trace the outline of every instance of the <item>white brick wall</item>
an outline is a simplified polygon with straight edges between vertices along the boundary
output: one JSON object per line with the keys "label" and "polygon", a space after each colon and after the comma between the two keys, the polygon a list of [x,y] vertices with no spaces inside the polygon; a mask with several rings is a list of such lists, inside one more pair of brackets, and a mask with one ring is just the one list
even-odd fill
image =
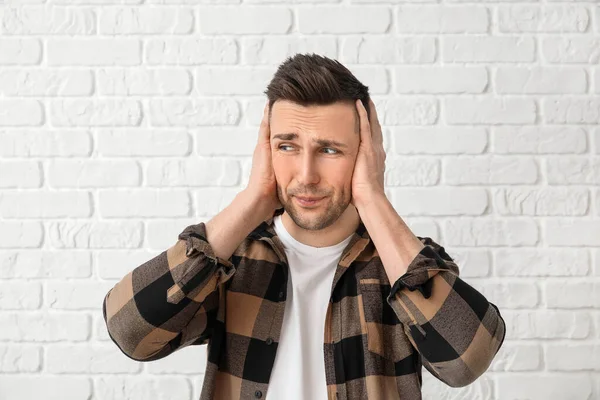
{"label": "white brick wall", "polygon": [[263,91],[279,63],[292,54],[314,52],[341,60],[370,88],[384,129],[387,158],[386,189],[391,201],[416,233],[438,239],[459,262],[462,277],[499,306],[508,326],[506,341],[490,369],[471,386],[450,389],[424,370],[424,399],[539,400],[600,399],[600,81],[600,7],[595,0],[496,1],[492,0],[376,0],[0,0],[0,400],[21,400],[39,398],[69,400],[165,399],[194,400],[199,397],[205,364],[205,348],[191,348],[154,363],[136,363],[120,353],[107,335],[100,308],[104,294],[127,272],[172,245],[184,226],[214,217],[246,185],[264,100]]}

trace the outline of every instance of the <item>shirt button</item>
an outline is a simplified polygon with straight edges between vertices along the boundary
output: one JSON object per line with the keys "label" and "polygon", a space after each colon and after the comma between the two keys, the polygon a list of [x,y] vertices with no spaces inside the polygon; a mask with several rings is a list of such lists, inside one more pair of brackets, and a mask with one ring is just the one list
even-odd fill
{"label": "shirt button", "polygon": [[258,391],[255,391],[255,397],[257,398],[261,398],[262,396],[262,392],[260,390],[256,390]]}
{"label": "shirt button", "polygon": [[279,299],[283,299],[284,295],[284,293],[285,292],[281,291],[279,293]]}
{"label": "shirt button", "polygon": [[273,339],[270,337],[266,339],[266,343],[267,345],[271,345],[273,343]]}

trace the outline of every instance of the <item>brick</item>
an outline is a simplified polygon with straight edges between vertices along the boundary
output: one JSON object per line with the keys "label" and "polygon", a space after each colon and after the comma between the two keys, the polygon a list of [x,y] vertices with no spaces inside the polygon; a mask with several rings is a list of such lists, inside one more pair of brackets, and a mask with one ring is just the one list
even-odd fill
{"label": "brick", "polygon": [[198,223],[198,219],[195,215],[194,217],[171,219],[165,219],[151,220],[146,223],[146,240],[147,244],[150,248],[163,250],[173,245],[173,237],[177,238],[178,234],[187,226]]}
{"label": "brick", "polygon": [[566,126],[565,127],[543,126],[510,126],[506,127],[494,127],[492,130],[492,143],[493,151],[498,154],[572,154],[585,153],[588,147],[586,131],[582,128]]}
{"label": "brick", "polygon": [[236,39],[228,38],[215,37],[214,39],[199,39],[183,38],[161,39],[151,39],[147,41],[145,49],[145,62],[150,65],[177,65],[234,64],[238,63],[238,45]]}
{"label": "brick", "polygon": [[75,345],[55,344],[49,346],[46,350],[46,360],[45,365],[48,372],[53,374],[80,373],[90,374],[103,373],[122,373],[129,374],[141,372],[142,367],[142,363],[136,361],[124,356],[122,352],[113,343],[109,344],[79,344]]}
{"label": "brick", "polygon": [[549,343],[546,349],[547,367],[549,371],[596,371],[600,370],[600,346],[594,344],[568,343],[560,345]]}
{"label": "brick", "polygon": [[600,158],[596,157],[589,158],[585,157],[566,157],[564,158],[548,158],[545,163],[547,180],[549,185],[566,185],[579,184],[596,185],[600,184]]}
{"label": "brick", "polygon": [[524,375],[509,374],[505,376],[499,376],[497,382],[499,398],[504,399],[515,399],[526,398],[530,400],[565,399],[569,398],[576,399],[583,399],[592,398],[592,376],[563,375],[545,372],[543,376],[530,374]]}
{"label": "brick", "polygon": [[[40,283],[32,282],[14,282],[6,281],[4,282],[0,282],[0,310],[32,310],[39,309],[42,303],[42,288]],[[0,360],[2,359],[1,354],[1,347],[0,350]]]}
{"label": "brick", "polygon": [[471,37],[470,36],[448,36],[443,39],[442,44],[442,58],[443,62],[471,62],[476,63],[483,62],[487,63],[504,62],[532,62],[536,60],[535,41],[533,37],[504,37],[482,36]]}
{"label": "brick", "polygon": [[240,169],[239,164],[236,160],[223,158],[224,159],[212,158],[193,158],[193,159],[177,161],[163,160],[152,160],[148,162],[146,171],[147,181],[147,185],[155,186],[236,186],[240,178]]}
{"label": "brick", "polygon": [[431,97],[412,97],[410,98],[393,98],[382,100],[373,100],[377,111],[379,120],[382,125],[432,125],[437,122],[439,115],[439,106],[437,100]]}
{"label": "brick", "polygon": [[190,153],[191,141],[189,134],[185,130],[177,129],[173,130],[137,129],[119,129],[115,130],[99,130],[96,142],[97,153],[102,156],[123,156],[127,157],[156,156],[184,156]]}
{"label": "brick", "polygon": [[53,101],[50,105],[50,117],[54,126],[98,126],[102,127],[113,126],[136,126],[140,124],[142,117],[142,112],[140,102],[133,100],[124,100],[102,99],[98,100],[88,99],[74,99],[72,100],[59,100]]}
{"label": "brick", "polygon": [[551,246],[600,246],[600,226],[594,219],[561,218],[563,219],[551,219],[545,222],[544,232],[547,244]]}
{"label": "brick", "polygon": [[91,137],[87,132],[83,131],[68,130],[60,131],[46,130],[12,130],[12,129],[4,132],[0,131],[0,156],[8,158],[11,157],[33,157],[37,156],[41,157],[60,156],[86,156],[90,154],[91,150]]}
{"label": "brick", "polygon": [[394,153],[399,154],[481,154],[487,148],[487,136],[486,129],[482,127],[469,127],[428,126],[424,127],[395,127],[391,129],[392,146]]}
{"label": "brick", "polygon": [[507,338],[516,339],[584,339],[588,337],[591,331],[591,319],[589,313],[584,311],[546,310],[539,310],[529,311],[521,310],[517,311],[505,310],[502,314],[506,322]]}
{"label": "brick", "polygon": [[[132,271],[136,267],[156,256],[165,249],[155,250],[157,251],[149,251],[145,249],[133,250],[114,249],[116,250],[107,249],[98,253],[95,262],[97,272],[99,279],[107,279],[120,280],[128,273]],[[102,319],[103,330],[106,330],[105,323]],[[180,229],[183,230],[185,226]]]}
{"label": "brick", "polygon": [[[254,95],[262,92],[269,83],[273,76],[274,70],[271,68],[257,68],[223,67],[218,68],[204,67],[200,67],[195,70],[195,87],[197,92],[202,95],[220,95],[224,96],[235,95]],[[245,82],[241,86],[240,82]]]}
{"label": "brick", "polygon": [[83,218],[92,216],[92,201],[91,194],[83,191],[43,191],[5,192],[0,199],[0,215],[7,219],[26,218]]}
{"label": "brick", "polygon": [[191,210],[191,205],[187,191],[178,191],[170,190],[166,191],[150,189],[143,189],[134,191],[100,190],[98,194],[98,208],[100,215],[104,218],[119,218],[136,217],[140,218],[153,217],[185,217],[189,215]]}
{"label": "brick", "polygon": [[[190,386],[190,379],[179,376],[182,373],[178,371],[177,376],[170,376],[163,374],[158,374],[150,376],[140,376],[130,375],[122,376],[110,374],[95,376],[94,383],[94,387],[97,392],[102,394],[107,399],[116,399],[120,397],[128,399],[161,399],[170,397],[174,399],[200,399],[200,393],[192,395]],[[148,367],[158,365],[164,365],[171,362],[174,357],[178,361],[179,353],[194,355],[194,361],[187,364],[179,364],[181,369],[190,369],[198,365],[202,365],[207,358],[205,354],[200,354],[201,351],[206,351],[206,346],[191,346],[186,348],[186,352],[176,352],[165,358],[153,361]]]}
{"label": "brick", "polygon": [[150,114],[150,121],[153,126],[196,126],[237,125],[240,115],[240,111],[238,102],[232,99],[226,98],[221,99],[187,99],[165,100],[150,100],[149,104]]}
{"label": "brick", "polygon": [[[394,207],[402,210],[402,214],[408,216],[445,216],[468,215],[482,215],[486,210],[488,206],[488,197],[485,189],[441,188],[437,188],[391,189],[394,201]],[[443,203],[439,199],[444,199]]]}
{"label": "brick", "polygon": [[323,7],[297,8],[298,27],[298,31],[303,34],[336,34],[383,33],[387,32],[391,25],[391,15],[389,9],[382,7],[364,7],[360,6],[344,8],[339,7],[321,6]]}
{"label": "brick", "polygon": [[107,7],[101,10],[99,21],[99,29],[101,34],[113,35],[114,34],[187,34],[192,32],[194,28],[194,16],[191,9],[166,7],[139,8],[128,7]]}
{"label": "brick", "polygon": [[242,58],[244,64],[256,65],[275,64],[279,63],[297,53],[315,53],[334,59],[337,57],[337,43],[336,38],[329,36],[291,37],[283,36],[273,36],[271,37],[245,37],[241,38]]}
{"label": "brick", "polygon": [[469,283],[477,290],[490,302],[496,305],[500,310],[509,309],[528,309],[537,308],[540,304],[540,291],[534,282],[521,280],[520,282],[493,282],[478,280],[473,280]]}
{"label": "brick", "polygon": [[571,249],[542,248],[538,249],[500,249],[494,252],[495,275],[502,277],[571,277],[588,275],[590,268],[590,255],[588,251],[583,249]]}
{"label": "brick", "polygon": [[[42,352],[42,348],[38,346],[24,345],[16,345],[11,343],[6,345],[0,345],[0,367],[0,372],[5,373],[21,373],[36,372],[40,370],[42,362],[41,356]],[[3,384],[2,379],[0,376],[0,383]],[[6,388],[6,386],[1,387]]]}
{"label": "brick", "polygon": [[498,188],[492,189],[492,194],[496,211],[501,215],[513,216],[518,215],[541,216],[581,216],[587,214],[590,206],[590,199],[589,190],[585,188],[559,188],[546,187],[542,188],[507,188],[509,189]]}
{"label": "brick", "polygon": [[136,39],[89,38],[91,39],[74,38],[68,39],[49,39],[47,42],[48,57],[47,62],[49,66],[124,66],[139,65],[141,62],[141,51],[142,47],[140,41]]}
{"label": "brick", "polygon": [[47,305],[50,309],[65,310],[96,310],[102,306],[103,300],[106,294],[114,285],[112,282],[101,282],[89,280],[75,283],[64,281],[51,281],[45,283],[45,296]]}
{"label": "brick", "polygon": [[526,67],[499,67],[496,72],[494,85],[497,93],[524,94],[566,94],[587,93],[587,75],[584,69],[566,68]]}
{"label": "brick", "polygon": [[60,249],[94,249],[137,248],[141,245],[142,239],[142,223],[125,221],[121,222],[88,222],[67,221],[63,222],[53,222],[48,225],[48,241],[52,247]]}
{"label": "brick", "polygon": [[42,184],[42,165],[36,161],[26,161],[16,160],[14,161],[0,161],[0,169],[3,173],[0,176],[0,188],[39,188]]}
{"label": "brick", "polygon": [[506,340],[502,345],[498,353],[493,360],[489,368],[490,371],[518,372],[524,371],[539,371],[542,367],[542,350],[540,344],[518,343],[511,343]]}
{"label": "brick", "polygon": [[93,10],[84,8],[56,7],[37,7],[23,6],[21,7],[7,7],[0,10],[0,18],[2,21],[0,28],[0,32],[6,35],[90,35],[96,33],[96,15]]}
{"label": "brick", "polygon": [[491,261],[491,256],[487,250],[477,249],[450,249],[446,246],[446,250],[449,254],[451,258],[453,258],[459,267],[460,271],[460,276],[464,278],[489,277],[492,268]]}
{"label": "brick", "polygon": [[600,53],[598,49],[600,46],[600,39],[594,36],[586,37],[546,37],[540,38],[541,52],[543,59],[549,63],[569,64],[570,63],[583,63],[596,64],[600,62]]}
{"label": "brick", "polygon": [[537,244],[539,240],[539,230],[535,221],[531,219],[503,219],[474,217],[466,217],[459,219],[446,219],[443,224],[443,231],[446,245],[465,246],[533,246]]}
{"label": "brick", "polygon": [[81,377],[51,376],[36,375],[26,376],[12,375],[0,376],[0,386],[7,395],[3,400],[13,400],[43,398],[46,400],[75,400],[84,398],[88,398],[92,396],[92,382],[89,378]]}
{"label": "brick", "polygon": [[8,251],[0,251],[0,278],[7,279],[49,279],[72,278],[88,278],[91,276],[92,266],[91,254],[80,251],[63,251],[59,252],[48,250],[40,250],[38,251],[26,250],[22,252]]}
{"label": "brick", "polygon": [[559,309],[600,308],[600,281],[587,281],[587,282],[571,280],[567,282],[563,279],[557,280],[553,279],[544,281],[543,287],[546,294],[546,303],[548,308]]}
{"label": "brick", "polygon": [[542,99],[542,117],[546,123],[563,124],[600,124],[600,99],[593,95],[589,97],[546,97]]}
{"label": "brick", "polygon": [[415,67],[411,66],[409,67],[399,67],[394,69],[394,77],[396,93],[411,93],[443,94],[482,93],[488,88],[488,73],[485,67],[467,67],[445,66],[441,67],[427,66],[421,66]]}
{"label": "brick", "polygon": [[446,122],[450,124],[531,124],[535,122],[536,118],[536,104],[533,99],[523,98],[495,98],[479,96],[474,98],[448,97],[444,98],[444,112]]}
{"label": "brick", "polygon": [[47,171],[48,184],[53,187],[73,187],[79,189],[85,188],[106,187],[126,187],[139,186],[141,183],[141,172],[139,164],[135,161],[131,160],[106,160],[91,159],[87,160],[56,160],[49,163]]}
{"label": "brick", "polygon": [[123,96],[136,95],[143,96],[160,95],[164,96],[179,95],[185,95],[189,94],[192,84],[192,79],[191,75],[188,71],[180,69],[102,69],[97,72],[98,78],[98,90],[100,95],[117,96]]}
{"label": "brick", "polygon": [[93,94],[94,88],[94,79],[92,71],[78,70],[62,70],[45,69],[41,70],[25,69],[5,69],[0,71],[0,94],[7,96],[88,96]]}
{"label": "brick", "polygon": [[386,158],[385,185],[389,187],[404,186],[432,186],[439,183],[440,175],[440,165],[439,160],[420,158],[409,159],[411,158],[389,156]]}
{"label": "brick", "polygon": [[537,182],[539,174],[539,169],[537,164],[533,158],[490,156],[483,156],[479,157],[470,157],[450,158],[444,159],[442,163],[443,179],[446,184],[455,185],[476,184],[487,185],[510,184],[532,184]]}
{"label": "brick", "polygon": [[572,5],[549,6],[529,5],[522,4],[514,6],[500,6],[498,9],[498,30],[509,33],[516,32],[585,32],[590,22],[590,19],[586,8]]}
{"label": "brick", "polygon": [[194,130],[193,134],[195,145],[195,153],[204,156],[252,156],[255,148],[258,136],[258,129],[255,128],[229,127],[222,128],[218,127],[206,127]]}
{"label": "brick", "polygon": [[423,64],[432,63],[437,60],[437,43],[436,39],[429,37],[386,37],[380,36],[372,37],[366,36],[356,37],[352,37],[343,38],[342,43],[340,61],[344,63],[359,64]]}
{"label": "brick", "polygon": [[0,126],[39,126],[44,124],[45,118],[44,108],[40,102],[36,100],[10,99],[12,100],[0,100]]}
{"label": "brick", "polygon": [[419,5],[417,6],[401,6],[397,9],[396,14],[397,18],[396,29],[397,33],[483,33],[488,32],[490,22],[487,8],[464,6],[442,7],[438,5]]}
{"label": "brick", "polygon": [[40,41],[36,39],[4,38],[0,38],[0,65],[35,65],[40,63],[42,58],[42,45]]}
{"label": "brick", "polygon": [[[90,333],[90,320],[89,315],[57,312],[51,313],[44,311],[40,312],[22,313],[0,313],[0,324],[3,328],[0,332],[0,339],[4,341],[25,342],[41,342],[46,343],[62,341],[79,342],[88,340]],[[44,377],[36,376],[36,380]],[[39,385],[43,382],[37,381]],[[5,390],[5,386],[0,386]]]}
{"label": "brick", "polygon": [[55,4],[76,5],[100,5],[121,4],[139,4],[144,2],[144,0],[52,0]]}
{"label": "brick", "polygon": [[[234,34],[281,34],[288,33],[292,25],[292,11],[286,8],[276,7],[262,7],[246,6],[233,8],[229,7],[214,7],[202,7],[199,11],[199,30],[201,34],[213,35]],[[269,21],[269,23],[262,23],[265,21]]]}
{"label": "brick", "polygon": [[197,216],[203,216],[207,217],[217,214],[227,207],[234,199],[239,192],[239,189],[235,188],[216,188],[207,187],[203,188],[200,188],[193,191],[194,207]]}

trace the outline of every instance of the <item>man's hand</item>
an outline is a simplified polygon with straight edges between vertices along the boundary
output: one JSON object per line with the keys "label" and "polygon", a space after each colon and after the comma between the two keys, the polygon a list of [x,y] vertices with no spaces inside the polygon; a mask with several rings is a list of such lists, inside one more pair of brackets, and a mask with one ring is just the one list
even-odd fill
{"label": "man's hand", "polygon": [[382,130],[376,112],[374,103],[369,98],[369,103],[371,120],[370,121],[361,100],[357,100],[355,104],[357,108],[360,119],[360,139],[359,148],[353,172],[352,181],[352,198],[351,203],[357,208],[369,202],[374,195],[383,194],[385,197],[384,182],[385,161],[386,156],[383,144],[383,139]]}

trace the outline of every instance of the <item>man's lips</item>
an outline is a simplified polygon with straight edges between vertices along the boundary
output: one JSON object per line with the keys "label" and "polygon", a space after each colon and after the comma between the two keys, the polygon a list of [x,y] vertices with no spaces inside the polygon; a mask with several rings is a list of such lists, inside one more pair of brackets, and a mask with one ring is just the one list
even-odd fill
{"label": "man's lips", "polygon": [[314,201],[319,200],[325,198],[323,197],[307,197],[295,196],[299,199],[303,201]]}

